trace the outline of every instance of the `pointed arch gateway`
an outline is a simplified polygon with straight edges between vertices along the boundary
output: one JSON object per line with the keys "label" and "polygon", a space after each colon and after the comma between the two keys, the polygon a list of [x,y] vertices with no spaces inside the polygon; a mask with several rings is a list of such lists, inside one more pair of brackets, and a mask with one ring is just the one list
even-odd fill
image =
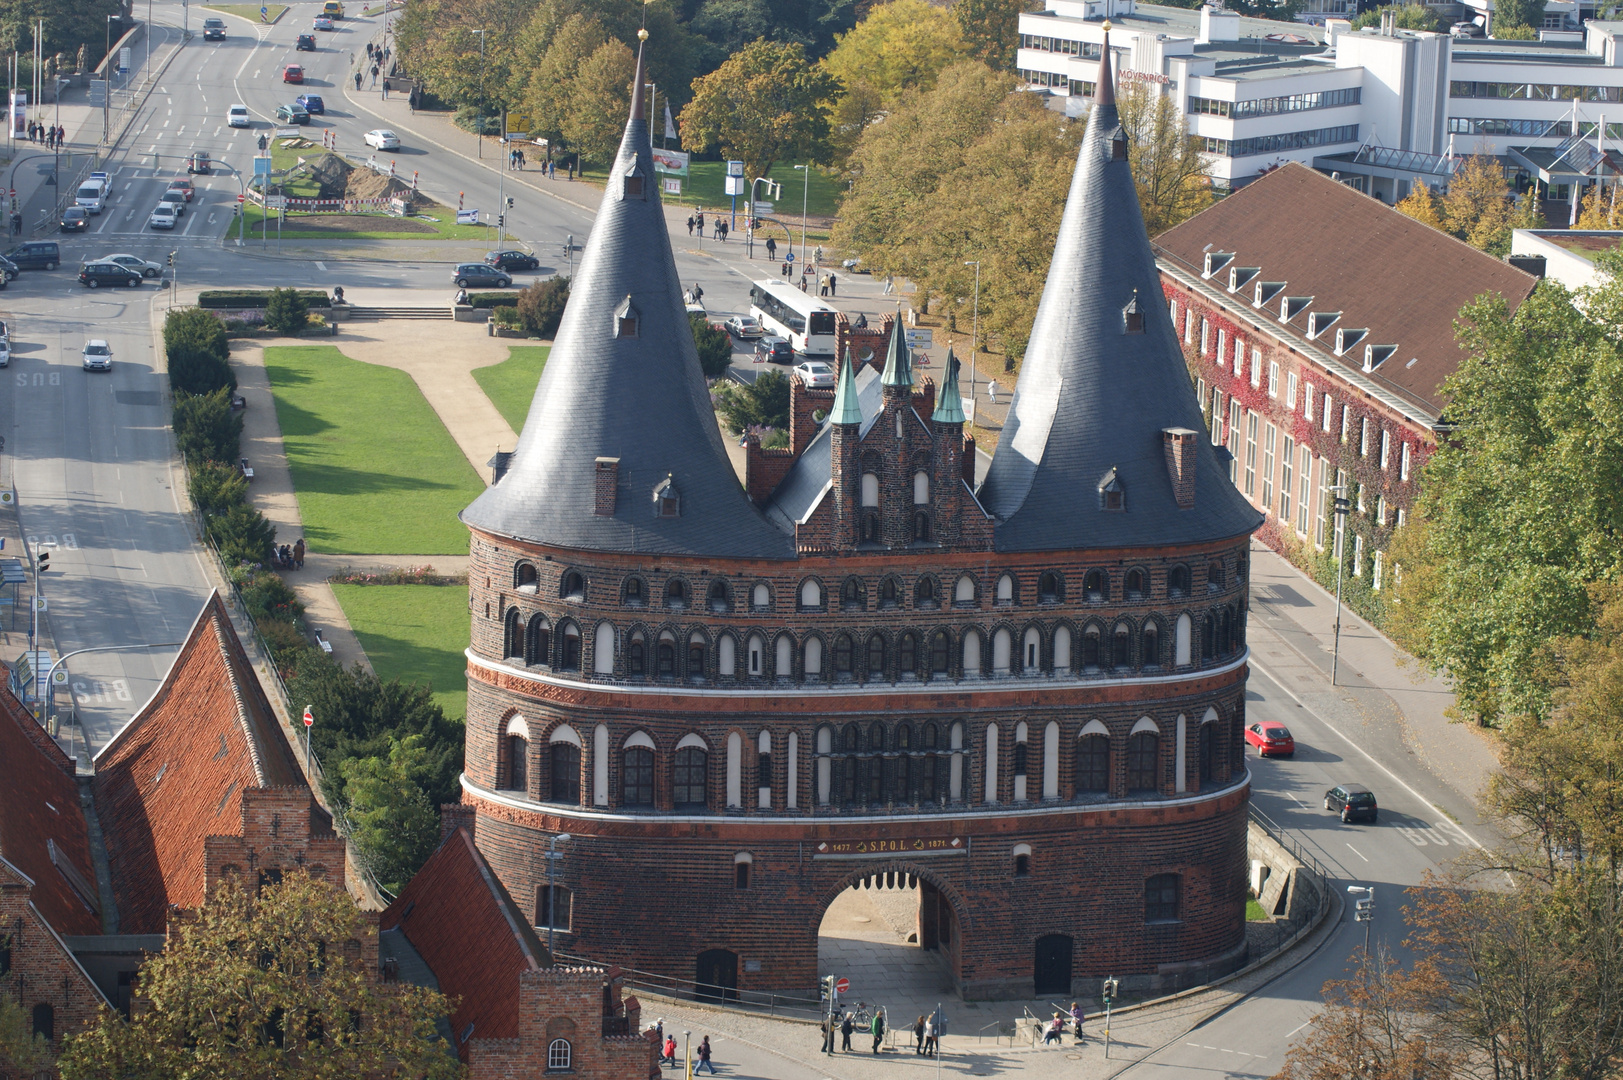
{"label": "pointed arch gateway", "polygon": [[943,951],[950,960],[955,978],[959,977],[958,958],[963,955],[962,936],[973,930],[973,920],[966,900],[956,885],[927,859],[898,858],[874,863],[835,864],[839,874],[824,887],[814,906],[820,936],[838,936],[838,926],[831,924],[830,913],[832,908],[837,919],[842,896],[852,890],[861,893],[873,889],[916,889],[918,893],[918,940],[907,944],[928,951]]}

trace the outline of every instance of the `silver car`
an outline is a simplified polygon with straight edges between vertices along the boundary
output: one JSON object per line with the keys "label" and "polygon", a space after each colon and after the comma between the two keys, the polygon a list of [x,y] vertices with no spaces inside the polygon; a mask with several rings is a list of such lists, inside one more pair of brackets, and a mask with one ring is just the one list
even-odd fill
{"label": "silver car", "polygon": [[726,330],[733,336],[742,340],[751,340],[759,338],[763,335],[764,330],[760,322],[751,316],[740,315],[728,318],[724,324]]}
{"label": "silver car", "polygon": [[159,204],[149,216],[149,227],[157,229],[174,229],[178,216],[173,204],[165,202]]}
{"label": "silver car", "polygon": [[805,386],[812,389],[833,388],[835,381],[835,375],[833,367],[827,363],[820,361],[806,361],[793,368],[794,373],[800,376]]}
{"label": "silver car", "polygon": [[97,263],[113,263],[141,273],[143,277],[152,278],[160,276],[163,268],[158,263],[142,259],[132,254],[120,253],[105,256],[91,261]]}
{"label": "silver car", "polygon": [[103,339],[90,339],[84,347],[82,355],[84,369],[88,371],[94,370],[111,371],[112,353],[109,343]]}

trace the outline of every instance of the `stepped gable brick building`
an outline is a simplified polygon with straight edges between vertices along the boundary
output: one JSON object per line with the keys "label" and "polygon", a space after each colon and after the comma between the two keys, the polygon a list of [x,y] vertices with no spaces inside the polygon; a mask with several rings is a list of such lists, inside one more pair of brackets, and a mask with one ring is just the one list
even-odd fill
{"label": "stepped gable brick building", "polygon": [[381,951],[386,975],[433,986],[457,1002],[448,1024],[453,1043],[474,1078],[530,1077],[557,1070],[604,1080],[659,1075],[653,1045],[640,1030],[640,1007],[635,997],[621,999],[622,980],[617,970],[555,966],[528,919],[510,897],[463,828],[451,828],[435,853],[382,915]]}
{"label": "stepped gable brick building", "polygon": [[[789,459],[750,445],[748,486],[740,487],[724,454],[692,342],[654,177],[640,71],[625,132],[554,348],[508,471],[463,513],[472,533],[468,745],[459,820],[528,920],[555,928],[559,952],[694,980],[716,995],[816,987],[818,922],[841,890],[866,882],[918,885],[918,944],[940,952],[966,997],[1079,993],[1110,973],[1142,988],[1188,985],[1243,962],[1248,777],[1243,758],[1247,541],[1261,518],[1228,481],[1226,453],[1198,435],[1202,423],[1137,204],[1108,68],[1104,68],[1009,423],[983,485],[976,491],[953,364],[936,396],[893,326],[850,335],[830,398],[797,388]],[[562,833],[555,880],[549,885],[547,847]]]}
{"label": "stepped gable brick building", "polygon": [[1350,574],[1378,592],[1386,576],[1384,551],[1411,508],[1420,466],[1429,458],[1445,425],[1443,384],[1465,357],[1455,338],[1459,310],[1482,294],[1498,294],[1513,312],[1537,285],[1534,277],[1415,220],[1313,169],[1293,162],[1273,171],[1160,236],[1156,243],[1164,302],[1183,343],[1205,414],[1207,439],[1229,451],[1229,475],[1242,494],[1268,516],[1261,538],[1287,554],[1333,546],[1333,488],[1344,483],[1353,502],[1346,552]]}

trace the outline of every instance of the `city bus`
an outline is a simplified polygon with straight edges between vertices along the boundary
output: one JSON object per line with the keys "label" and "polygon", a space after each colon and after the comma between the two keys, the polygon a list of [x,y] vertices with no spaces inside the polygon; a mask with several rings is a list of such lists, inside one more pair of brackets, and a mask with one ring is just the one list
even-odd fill
{"label": "city bus", "polygon": [[789,340],[794,351],[808,357],[834,357],[836,348],[835,327],[836,309],[799,289],[785,280],[765,279],[752,283],[750,314],[761,323],[766,332]]}

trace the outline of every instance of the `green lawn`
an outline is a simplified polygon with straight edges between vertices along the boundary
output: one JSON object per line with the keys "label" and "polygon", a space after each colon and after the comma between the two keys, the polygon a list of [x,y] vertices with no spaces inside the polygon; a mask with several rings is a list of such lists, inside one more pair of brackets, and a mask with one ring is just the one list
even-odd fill
{"label": "green lawn", "polygon": [[[232,14],[256,23],[263,22],[267,24],[275,24],[288,9],[287,5],[279,4],[267,4],[217,4],[203,5],[204,9]],[[261,6],[267,7],[267,14],[262,18],[260,12]]]}
{"label": "green lawn", "polygon": [[[455,224],[455,210],[436,208],[425,217],[402,218],[384,214],[289,213],[282,225],[281,237],[287,239],[385,239],[418,238],[426,240],[455,240],[497,245],[493,226]],[[246,218],[245,227],[248,235],[258,238],[260,225],[267,215],[253,202],[244,203]],[[276,214],[270,214],[269,236],[272,240],[277,236]],[[232,218],[226,229],[233,236],[241,226]],[[504,242],[516,239],[510,234],[504,234]]]}
{"label": "green lawn", "polygon": [[402,371],[353,361],[331,345],[266,347],[265,361],[307,541],[317,551],[344,554],[466,554],[468,534],[456,517],[485,487],[411,378]]}
{"label": "green lawn", "polygon": [[1267,921],[1270,917],[1259,902],[1255,899],[1248,896],[1246,902],[1246,921]]}
{"label": "green lawn", "polygon": [[426,585],[359,585],[334,583],[332,589],[379,677],[386,681],[399,677],[403,683],[429,684],[433,689],[433,697],[450,719],[465,718],[467,697],[464,654],[469,624],[467,586]]}
{"label": "green lawn", "polygon": [[521,432],[551,346],[512,346],[508,361],[474,370],[472,374],[490,400],[509,423],[515,432]]}
{"label": "green lawn", "polygon": [[[772,217],[799,222],[804,197],[807,214],[829,216],[837,214],[840,199],[845,191],[845,183],[836,173],[813,167],[808,187],[803,172],[795,170],[793,162],[777,164],[768,177],[782,185],[781,193],[774,200],[764,184],[756,185],[758,197],[774,203]],[[686,206],[702,206],[707,210],[728,209],[733,199],[725,194],[725,162],[691,162],[689,176],[681,177],[683,190],[681,196],[661,195],[663,201]],[[607,171],[587,168],[582,178],[600,185],[607,179]],[[746,201],[741,195],[738,204],[741,215]]]}

